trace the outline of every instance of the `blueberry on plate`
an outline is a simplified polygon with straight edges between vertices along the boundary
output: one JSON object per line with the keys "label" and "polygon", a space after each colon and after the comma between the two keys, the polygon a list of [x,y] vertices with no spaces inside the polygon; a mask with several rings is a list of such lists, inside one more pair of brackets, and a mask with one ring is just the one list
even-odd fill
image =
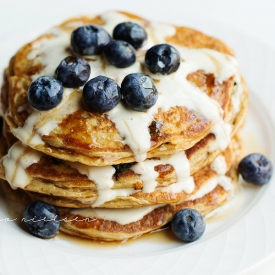
{"label": "blueberry on plate", "polygon": [[127,42],[119,40],[114,40],[109,43],[104,49],[104,54],[108,62],[112,65],[118,68],[124,68],[128,67],[133,64],[136,60],[136,56],[135,49]]}
{"label": "blueberry on plate", "polygon": [[102,113],[107,112],[114,108],[118,104],[121,99],[121,93],[120,88],[116,82],[112,79],[104,76],[97,76],[86,83],[83,89],[82,97],[83,101],[86,106],[90,111],[94,111]]}
{"label": "blueberry on plate", "polygon": [[165,75],[170,74],[174,72],[179,68],[180,62],[180,54],[177,49],[172,46],[168,44],[159,44],[152,47],[146,52],[145,59],[145,63],[150,72],[154,73],[159,73]]}
{"label": "blueberry on plate", "polygon": [[123,80],[121,86],[121,92],[125,101],[129,108],[136,111],[145,111],[151,108],[156,102],[158,98],[158,92],[151,77],[145,74],[141,73],[133,73],[126,76]]}
{"label": "blueberry on plate", "polygon": [[71,46],[74,51],[79,54],[84,55],[98,55],[102,53],[103,49],[111,40],[111,38],[107,31],[102,28],[102,27],[95,25],[88,25],[77,28],[73,31],[71,35]]}
{"label": "blueberry on plate", "polygon": [[28,99],[30,103],[34,108],[38,110],[43,111],[49,110],[55,107],[61,102],[63,95],[63,88],[62,83],[55,79],[51,77],[47,76],[42,76],[38,78],[33,82],[32,82],[28,90]]}
{"label": "blueberry on plate", "polygon": [[203,217],[199,212],[195,210],[190,208],[186,208],[178,211],[173,218],[171,224],[173,233],[181,240],[185,242],[191,242],[195,241],[200,238],[203,234],[205,230],[205,222]]}
{"label": "blueberry on plate", "polygon": [[272,175],[272,170],[273,170],[271,162],[264,155],[256,153],[255,153],[248,155],[241,160],[238,167],[238,171],[242,176],[242,177],[246,182],[258,185],[262,185],[268,183]]}
{"label": "blueberry on plate", "polygon": [[141,48],[144,42],[147,38],[147,34],[144,28],[143,28],[139,25],[135,23],[129,22],[124,22],[119,24],[114,28],[113,33],[113,38],[117,40],[121,40],[125,41],[129,43],[136,49]]}
{"label": "blueberry on plate", "polygon": [[90,66],[88,62],[84,59],[80,57],[76,56],[69,56],[64,59],[61,62],[55,71],[55,75],[56,79],[62,82],[63,86],[65,87],[72,88],[76,88],[80,86],[83,86],[89,78],[90,74]]}
{"label": "blueberry on plate", "polygon": [[60,215],[55,207],[45,202],[41,201],[34,201],[28,205],[24,211],[22,221],[24,221],[27,227],[32,234],[38,237],[45,238],[50,238],[54,236],[58,233],[60,226]]}

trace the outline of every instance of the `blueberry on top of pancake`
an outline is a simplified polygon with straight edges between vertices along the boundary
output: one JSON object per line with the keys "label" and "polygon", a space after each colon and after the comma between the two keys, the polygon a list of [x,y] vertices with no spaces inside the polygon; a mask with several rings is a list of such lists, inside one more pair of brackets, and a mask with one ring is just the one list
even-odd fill
{"label": "blueberry on top of pancake", "polygon": [[141,48],[144,42],[147,38],[147,34],[144,28],[137,24],[132,22],[122,22],[115,27],[113,31],[113,38],[117,40],[121,40],[125,41],[129,43],[136,49]]}
{"label": "blueberry on top of pancake", "polygon": [[90,74],[90,66],[88,62],[83,58],[76,56],[69,56],[62,60],[58,66],[55,71],[55,75],[56,79],[60,81],[63,85],[65,87],[72,88],[76,88],[84,85],[89,78]]}
{"label": "blueberry on top of pancake", "polygon": [[111,38],[109,34],[101,27],[97,25],[89,25],[85,26],[82,26],[74,30],[71,35],[71,45],[74,51],[82,55],[97,55],[102,53],[104,46],[106,46],[111,40]]}

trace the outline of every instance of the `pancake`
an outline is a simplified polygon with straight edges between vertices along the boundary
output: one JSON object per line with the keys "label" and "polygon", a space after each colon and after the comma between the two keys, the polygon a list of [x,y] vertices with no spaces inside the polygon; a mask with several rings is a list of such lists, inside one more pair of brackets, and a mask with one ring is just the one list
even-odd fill
{"label": "pancake", "polygon": [[198,210],[203,216],[207,214],[223,204],[226,200],[228,194],[219,186],[202,198],[192,201],[184,202],[177,205],[172,205],[170,204],[156,209],[151,212],[138,221],[123,225],[113,221],[97,218],[92,215],[88,217],[73,212],[69,212],[65,209],[60,209],[61,219],[65,219],[61,224],[60,231],[66,234],[83,238],[91,239],[95,241],[111,242],[118,241],[124,241],[133,238],[139,237],[144,234],[160,228],[172,220],[173,215],[180,209],[189,208]]}
{"label": "pancake", "polygon": [[[210,134],[216,135],[210,151],[218,150],[223,151],[229,144],[230,140],[238,130],[245,115],[247,107],[247,93],[245,84],[240,75],[235,57],[229,47],[218,40],[191,29],[152,22],[123,13],[111,12],[95,17],[82,17],[69,20],[21,48],[12,59],[6,74],[8,85],[3,85],[2,94],[8,94],[8,104],[5,117],[13,134],[24,143],[37,150],[60,159],[79,162],[91,166],[103,166],[124,163],[128,163],[166,155],[171,155],[190,148]],[[125,69],[115,69],[100,56],[85,57],[89,62],[92,71],[91,78],[100,74],[112,77],[120,84],[122,80],[127,74],[140,71],[149,74],[154,80],[159,93],[159,98],[156,104],[146,112],[142,113],[129,110],[121,103],[111,111],[103,114],[89,112],[82,103],[81,96],[82,86],[78,89],[65,89],[63,100],[56,108],[48,111],[40,112],[31,107],[27,99],[27,91],[31,82],[41,75],[53,76],[55,69],[61,60],[72,52],[69,46],[70,33],[75,28],[88,22],[102,25],[110,33],[116,24],[130,19],[136,21],[145,28],[149,37],[145,46],[137,52],[137,60],[135,64]],[[181,65],[176,73],[166,76],[162,76],[148,72],[144,65],[144,55],[147,49],[154,44],[168,42],[175,46],[181,54]]]}
{"label": "pancake", "polygon": [[[214,210],[231,200],[237,185],[236,166],[233,166],[227,173],[227,177],[231,179],[233,189],[226,190],[219,184],[208,192],[199,194],[187,200],[175,204],[160,204],[156,206],[147,206],[140,208],[136,211],[133,209],[94,209],[90,208],[80,209],[76,209],[61,207],[58,208],[61,219],[60,231],[66,234],[83,238],[91,239],[95,241],[108,242],[125,241],[131,238],[135,238],[152,231],[160,228],[172,220],[175,213],[181,209],[188,208],[196,209],[204,216]],[[2,191],[8,199],[18,202],[25,206],[30,202],[30,198],[28,197],[27,193],[20,189],[12,190],[7,182],[0,180],[0,187]]]}
{"label": "pancake", "polygon": [[30,196],[29,196],[27,192],[21,189],[15,189],[17,190],[12,189],[8,183],[9,182],[3,181],[5,180],[0,179],[0,193],[2,197],[9,201],[15,202],[19,204],[23,207],[26,207],[30,202],[31,204],[32,200]]}
{"label": "pancake", "polygon": [[[126,221],[129,216],[135,217],[133,218],[140,216],[131,211],[134,209],[125,209],[119,215],[114,208],[114,212],[104,217],[106,212],[100,210],[86,209],[75,210],[64,208],[58,209],[62,220],[60,231],[70,235],[86,238],[94,240],[107,242],[112,241],[124,241],[130,238],[135,238],[152,231],[160,228],[172,220],[175,213],[181,209],[188,208],[196,209],[198,211],[204,216],[225,203],[230,199],[231,193],[225,190],[218,184],[214,189],[201,197],[185,201],[175,204],[169,204],[152,209],[144,207],[143,212],[145,213],[150,211],[141,218],[131,222],[124,224],[123,219],[118,219],[117,216],[127,216]],[[233,166],[229,174],[235,187],[237,186],[236,167]],[[115,220],[109,220],[112,215]]]}
{"label": "pancake", "polygon": [[[72,163],[54,158],[43,154],[34,150],[18,141],[10,149],[7,155],[2,158],[0,164],[0,177],[7,180],[13,189],[20,188],[30,192],[30,194],[33,198],[43,200],[58,206],[82,208],[87,207],[116,208],[129,208],[162,203],[174,203],[182,200],[197,192],[204,183],[217,174],[209,167],[213,164],[205,165],[204,158],[200,159],[200,151],[206,149],[202,146],[197,146],[197,153],[194,147],[192,152],[180,152],[167,158],[158,158],[146,160],[142,163],[121,164],[116,166],[98,167],[91,167],[77,163]],[[229,147],[216,158],[222,158],[221,163],[224,167],[224,172],[232,166],[240,151],[240,142],[237,135],[231,142]],[[192,158],[196,158],[201,163],[199,170],[195,171],[190,166]],[[142,170],[144,166],[146,169]]]}

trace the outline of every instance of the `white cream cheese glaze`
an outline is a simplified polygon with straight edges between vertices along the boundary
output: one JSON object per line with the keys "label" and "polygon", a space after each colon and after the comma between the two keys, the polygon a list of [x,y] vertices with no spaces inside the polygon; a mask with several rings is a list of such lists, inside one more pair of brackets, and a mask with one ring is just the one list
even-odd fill
{"label": "white cream cheese glaze", "polygon": [[[92,207],[97,207],[103,204],[108,201],[110,201],[117,197],[121,196],[124,197],[136,192],[135,188],[113,189],[112,188],[114,184],[113,177],[115,172],[115,168],[111,166],[101,167],[93,167],[78,163],[67,162],[71,167],[76,169],[79,173],[87,175],[87,177],[97,185],[98,196],[95,202],[91,203]],[[84,203],[90,203],[91,199],[87,198],[79,198],[78,200]]]}
{"label": "white cream cheese glaze", "polygon": [[[190,177],[190,164],[184,152],[181,152],[166,158],[162,158],[159,160],[147,160],[134,164],[130,169],[139,174],[143,184],[142,193],[150,193],[158,190],[174,194],[183,191],[188,194],[194,190],[194,182],[193,177]],[[112,166],[102,167],[90,167],[83,164],[66,162],[72,167],[76,169],[81,173],[87,175],[89,179],[93,181],[97,185],[98,197],[94,203],[94,198],[77,199],[83,203],[91,203],[92,207],[97,207],[106,202],[114,199],[117,197],[129,196],[129,195],[140,191],[133,188],[111,189],[114,183],[112,177],[116,170]],[[171,164],[175,170],[177,177],[177,182],[166,187],[158,188],[156,179],[158,174],[154,169],[154,167],[161,164]]]}
{"label": "white cream cheese glaze", "polygon": [[159,205],[140,207],[141,208],[123,209],[93,209],[89,208],[87,209],[77,209],[71,210],[71,213],[75,215],[81,215],[82,217],[91,218],[91,219],[96,218],[106,220],[114,221],[122,225],[128,224],[140,220],[146,215],[155,209],[163,206],[165,204],[159,204]]}
{"label": "white cream cheese glaze", "polygon": [[120,134],[124,139],[123,143],[127,144],[131,149],[135,155],[136,161],[140,162],[146,159],[147,153],[150,147],[151,142],[150,141],[150,134],[148,128],[151,123],[153,119],[153,116],[146,112],[138,112],[125,108],[123,104],[119,103],[115,108],[108,113],[108,117],[115,123],[116,127]]}
{"label": "white cream cheese glaze", "polygon": [[53,77],[55,70],[63,58],[64,59],[68,54],[67,50],[68,46],[68,42],[71,36],[67,33],[58,28],[54,28],[47,33],[52,36],[50,39],[44,38],[32,44],[32,51],[28,54],[27,58],[31,60],[35,60],[43,65],[43,69],[36,74],[32,76],[32,80],[34,80],[41,76],[45,75]]}
{"label": "white cream cheese glaze", "polygon": [[243,91],[243,85],[242,81],[241,76],[240,74],[236,74],[235,77],[235,81],[234,86],[231,97],[233,108],[233,114],[235,115],[239,112],[241,104],[241,95]]}
{"label": "white cream cheese glaze", "polygon": [[[159,204],[152,206],[146,206],[138,208],[126,209],[95,209],[91,208],[83,209],[76,209],[69,211],[73,214],[92,219],[96,219],[97,218],[116,222],[123,225],[138,221],[142,219],[146,215],[155,209],[163,206],[166,204]],[[194,200],[200,198],[201,198],[210,192],[214,190],[217,185],[221,186],[228,192],[233,193],[234,187],[230,178],[223,175],[217,176],[213,178],[206,183],[193,195],[189,197],[186,201]]]}
{"label": "white cream cheese glaze", "polygon": [[132,170],[136,173],[140,174],[140,178],[143,183],[143,187],[142,191],[145,193],[150,193],[156,190],[157,183],[156,179],[159,174],[154,170],[155,166],[162,164],[170,164],[175,170],[177,177],[177,183],[171,185],[166,187],[161,188],[157,188],[157,190],[161,190],[162,192],[177,193],[183,191],[189,194],[194,190],[194,184],[193,179],[190,175],[190,164],[184,152],[180,152],[175,154],[168,157],[163,157],[158,160],[146,160],[142,162],[137,163],[130,168]]}
{"label": "white cream cheese glaze", "polygon": [[217,176],[211,179],[204,184],[195,194],[191,196],[186,199],[187,201],[194,200],[200,198],[214,190],[217,186],[218,185],[220,185],[224,190],[229,192],[230,191],[233,189],[234,189],[231,178],[227,177],[228,176],[220,175],[222,176]]}
{"label": "white cream cheese glaze", "polygon": [[[159,93],[159,97],[156,104],[152,108],[146,112],[135,112],[125,108],[122,103],[107,113],[109,117],[114,123],[125,143],[129,146],[135,155],[136,161],[140,162],[146,159],[146,155],[151,145],[148,127],[151,123],[155,114],[160,107],[164,112],[175,106],[182,106],[195,111],[201,114],[213,122],[213,126],[211,132],[215,134],[216,140],[209,150],[212,151],[218,148],[223,150],[228,146],[230,139],[231,125],[223,121],[223,111],[219,104],[196,86],[186,80],[186,76],[190,73],[200,70],[214,74],[218,82],[222,83],[230,77],[235,75],[235,80],[238,88],[233,95],[233,106],[234,112],[238,112],[240,105],[240,96],[242,92],[242,87],[237,62],[235,58],[229,55],[209,49],[190,49],[176,45],[172,45],[178,49],[181,55],[181,63],[178,71],[168,76],[164,76],[157,74],[152,74],[145,70],[153,79],[159,80],[155,83]],[[50,33],[52,35],[51,39],[43,39],[33,44],[33,48],[28,57],[36,62],[41,64],[43,68],[34,78],[43,75],[53,75],[56,68],[61,60],[69,54],[66,50],[70,45],[70,38],[68,33],[58,28],[54,28]],[[144,22],[127,17],[126,15],[115,12],[109,12],[101,16],[105,23],[102,27],[106,29],[111,34],[113,29],[118,23],[128,21],[135,21],[142,25],[146,28],[148,35],[148,40],[141,52],[145,51],[154,44],[159,43],[165,43],[165,37],[175,34],[175,28],[167,24]],[[60,115],[58,121],[54,116],[50,116],[54,122],[44,121],[47,127],[43,127],[43,122],[38,129],[35,125],[40,115],[32,108],[31,113],[24,126],[13,130],[16,135],[25,143],[32,145],[44,144],[40,137],[44,134],[50,133],[66,115],[72,113],[74,109],[68,109]],[[144,64],[144,55],[138,55],[137,61],[130,67],[123,69],[119,69],[105,63],[104,59],[100,56],[95,56],[89,57],[89,63],[91,67],[91,74],[90,78],[100,75],[104,75],[115,79],[119,85],[125,76],[130,73],[141,72]],[[36,134],[32,137],[33,129]],[[66,96],[63,101],[67,100]]]}
{"label": "white cream cheese glaze", "polygon": [[24,126],[12,130],[17,136],[21,140],[26,144],[36,146],[34,145],[44,144],[41,138],[44,135],[48,135],[51,131],[57,127],[60,122],[68,115],[73,113],[81,108],[81,97],[80,92],[68,88],[64,88],[63,98],[60,104],[49,112],[39,111],[33,108],[30,104],[25,108],[31,112],[31,113],[25,122]]}
{"label": "white cream cheese glaze", "polygon": [[210,168],[214,171],[219,175],[224,175],[226,173],[227,169],[227,165],[225,159],[226,158],[222,155],[218,155],[220,156],[216,157],[214,161],[210,164]]}
{"label": "white cream cheese glaze", "polygon": [[194,195],[190,196],[187,200],[194,200],[200,198],[209,193],[215,189],[217,185],[220,185],[225,191],[230,192],[232,196],[234,191],[234,186],[231,178],[226,176],[227,168],[225,157],[221,155],[220,155],[210,164],[210,168],[217,173],[217,176],[216,176],[205,183]]}
{"label": "white cream cheese glaze", "polygon": [[25,146],[18,140],[10,149],[8,155],[4,156],[1,160],[3,165],[5,169],[5,173],[6,179],[9,183],[13,189],[22,188],[26,187],[30,182],[32,178],[27,173],[25,169],[34,163],[36,163],[41,159],[42,153],[31,149]]}

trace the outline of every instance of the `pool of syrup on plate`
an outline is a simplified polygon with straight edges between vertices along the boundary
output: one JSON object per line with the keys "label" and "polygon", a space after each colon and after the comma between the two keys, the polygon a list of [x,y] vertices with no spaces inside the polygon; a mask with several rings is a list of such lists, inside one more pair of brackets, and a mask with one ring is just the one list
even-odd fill
{"label": "pool of syrup on plate", "polygon": [[92,249],[94,249],[93,248],[105,250],[104,249],[114,248],[120,246],[127,246],[132,244],[136,242],[157,243],[172,242],[177,242],[179,241],[175,236],[172,231],[169,225],[163,228],[159,231],[154,231],[132,239],[116,242],[101,242],[95,241],[88,239],[80,238],[72,236],[67,235],[61,232],[55,237],[57,241],[60,240],[64,241],[64,240],[76,245],[83,247],[88,247]]}

